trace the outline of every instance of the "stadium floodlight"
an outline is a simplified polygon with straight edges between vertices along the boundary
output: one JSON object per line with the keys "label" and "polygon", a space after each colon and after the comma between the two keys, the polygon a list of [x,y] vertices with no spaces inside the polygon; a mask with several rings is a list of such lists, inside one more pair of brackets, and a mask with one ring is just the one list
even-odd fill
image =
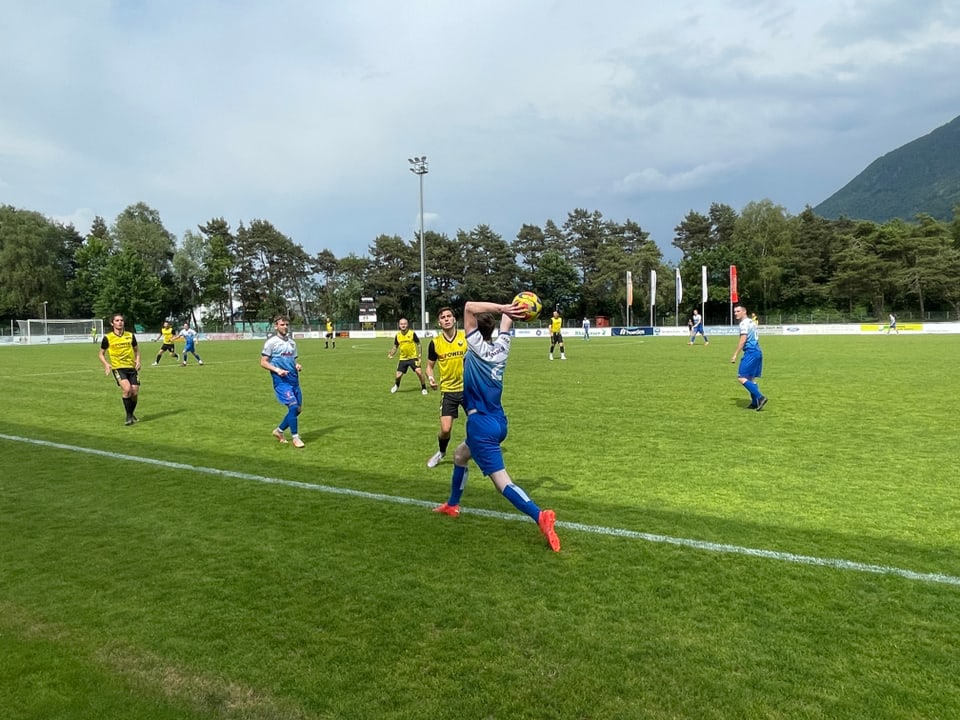
{"label": "stadium floodlight", "polygon": [[429,172],[426,155],[407,159],[411,166],[410,171],[419,176],[420,223],[420,294],[421,316],[421,332],[425,335],[427,327],[425,300],[425,250],[423,184],[423,176]]}

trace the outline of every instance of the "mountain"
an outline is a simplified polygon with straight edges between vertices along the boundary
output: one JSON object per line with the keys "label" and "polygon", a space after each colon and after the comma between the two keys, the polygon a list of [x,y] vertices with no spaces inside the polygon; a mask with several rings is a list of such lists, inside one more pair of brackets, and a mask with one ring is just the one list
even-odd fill
{"label": "mountain", "polygon": [[843,216],[851,219],[866,220],[883,223],[897,217],[912,222],[918,213],[925,213],[939,220],[952,221],[954,207],[960,205],[960,116],[945,125],[877,159],[846,185],[812,210],[821,217],[833,219]]}

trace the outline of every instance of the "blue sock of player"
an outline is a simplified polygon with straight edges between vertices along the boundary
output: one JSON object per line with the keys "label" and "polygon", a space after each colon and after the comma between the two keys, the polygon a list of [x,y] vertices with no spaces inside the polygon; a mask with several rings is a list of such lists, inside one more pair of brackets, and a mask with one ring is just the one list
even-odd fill
{"label": "blue sock of player", "polygon": [[745,389],[749,392],[754,403],[756,403],[762,395],[756,383],[752,381],[746,381],[743,385]]}
{"label": "blue sock of player", "polygon": [[466,466],[462,467],[455,464],[452,475],[451,486],[451,492],[447,504],[452,506],[459,505],[461,497],[466,485],[468,473],[468,469]]}
{"label": "blue sock of player", "polygon": [[284,425],[281,429],[288,427],[293,435],[298,435],[298,410],[297,406],[289,406],[287,414],[283,421]]}
{"label": "blue sock of player", "polygon": [[502,494],[508,500],[519,510],[529,516],[536,521],[539,517],[540,511],[538,507],[521,488],[512,483],[505,487]]}

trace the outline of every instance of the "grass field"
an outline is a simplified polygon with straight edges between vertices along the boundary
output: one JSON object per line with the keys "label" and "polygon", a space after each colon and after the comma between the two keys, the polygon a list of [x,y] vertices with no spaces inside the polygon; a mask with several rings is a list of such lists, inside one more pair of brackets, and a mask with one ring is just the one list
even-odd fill
{"label": "grass field", "polygon": [[[640,718],[960,718],[960,502],[956,420],[958,337],[901,335],[893,337],[764,337],[766,410],[752,413],[729,361],[736,339],[716,337],[707,348],[668,338],[568,340],[568,360],[548,362],[546,340],[515,340],[503,400],[511,421],[504,454],[512,476],[541,506],[556,509],[563,551],[552,554],[541,535],[472,467],[460,519],[430,513],[448,494],[452,463],[424,467],[436,447],[438,394],[423,397],[412,377],[390,395],[395,360],[386,359],[389,341],[299,342],[305,409],[300,421],[305,449],[278,445],[269,433],[283,415],[258,360],[261,342],[200,343],[205,366],[150,365],[158,345],[145,342],[139,424],[125,428],[119,390],[98,365],[94,345],[0,348],[0,715],[4,718],[437,718],[514,720]],[[463,438],[463,418],[454,425],[454,442]]]}

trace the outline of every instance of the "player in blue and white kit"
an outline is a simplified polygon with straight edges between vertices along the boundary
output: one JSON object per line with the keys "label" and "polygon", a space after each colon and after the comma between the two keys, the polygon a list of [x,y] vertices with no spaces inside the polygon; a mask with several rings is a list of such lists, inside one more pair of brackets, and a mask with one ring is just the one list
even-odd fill
{"label": "player in blue and white kit", "polygon": [[742,353],[738,373],[738,380],[750,394],[751,402],[748,408],[760,411],[767,403],[767,399],[760,391],[756,381],[762,374],[763,355],[759,345],[757,326],[755,322],[747,316],[747,311],[741,304],[734,307],[734,316],[739,322],[739,342],[736,350],[731,359],[731,363],[736,362],[738,354]]}
{"label": "player in blue and white kit", "polygon": [[694,309],[690,325],[690,339],[689,344],[694,346],[697,334],[699,334],[703,337],[705,345],[709,345],[709,340],[705,333],[702,316],[700,314],[699,310]]}
{"label": "player in blue and white kit", "polygon": [[[502,305],[497,303],[468,301],[464,309],[464,330],[467,342],[467,351],[464,361],[464,406],[466,410],[466,439],[455,449],[450,498],[433,510],[456,518],[460,512],[459,504],[467,479],[467,463],[472,457],[484,475],[489,476],[499,492],[519,510],[533,518],[546,538],[552,550],[559,551],[560,543],[554,529],[555,513],[551,510],[541,510],[520,487],[514,484],[505,468],[501,445],[507,434],[507,419],[501,403],[504,373],[510,349],[513,318],[522,318],[526,308],[518,305]],[[492,336],[496,321],[496,313],[501,315],[498,338],[493,342]]]}
{"label": "player in blue and white kit", "polygon": [[200,357],[196,352],[195,345],[197,337],[197,333],[185,322],[178,336],[185,341],[185,347],[182,353],[182,366],[187,366],[188,353],[193,355],[201,366],[204,364]]}
{"label": "player in blue and white kit", "polygon": [[299,434],[298,417],[302,409],[302,394],[299,381],[299,373],[303,367],[297,362],[298,355],[295,341],[289,334],[289,320],[283,316],[275,320],[275,334],[268,337],[261,352],[260,365],[270,372],[277,400],[287,408],[287,414],[279,425],[274,429],[272,435],[281,443],[286,443],[285,430],[289,428],[292,436],[291,441],[294,447],[301,448],[305,446]]}

